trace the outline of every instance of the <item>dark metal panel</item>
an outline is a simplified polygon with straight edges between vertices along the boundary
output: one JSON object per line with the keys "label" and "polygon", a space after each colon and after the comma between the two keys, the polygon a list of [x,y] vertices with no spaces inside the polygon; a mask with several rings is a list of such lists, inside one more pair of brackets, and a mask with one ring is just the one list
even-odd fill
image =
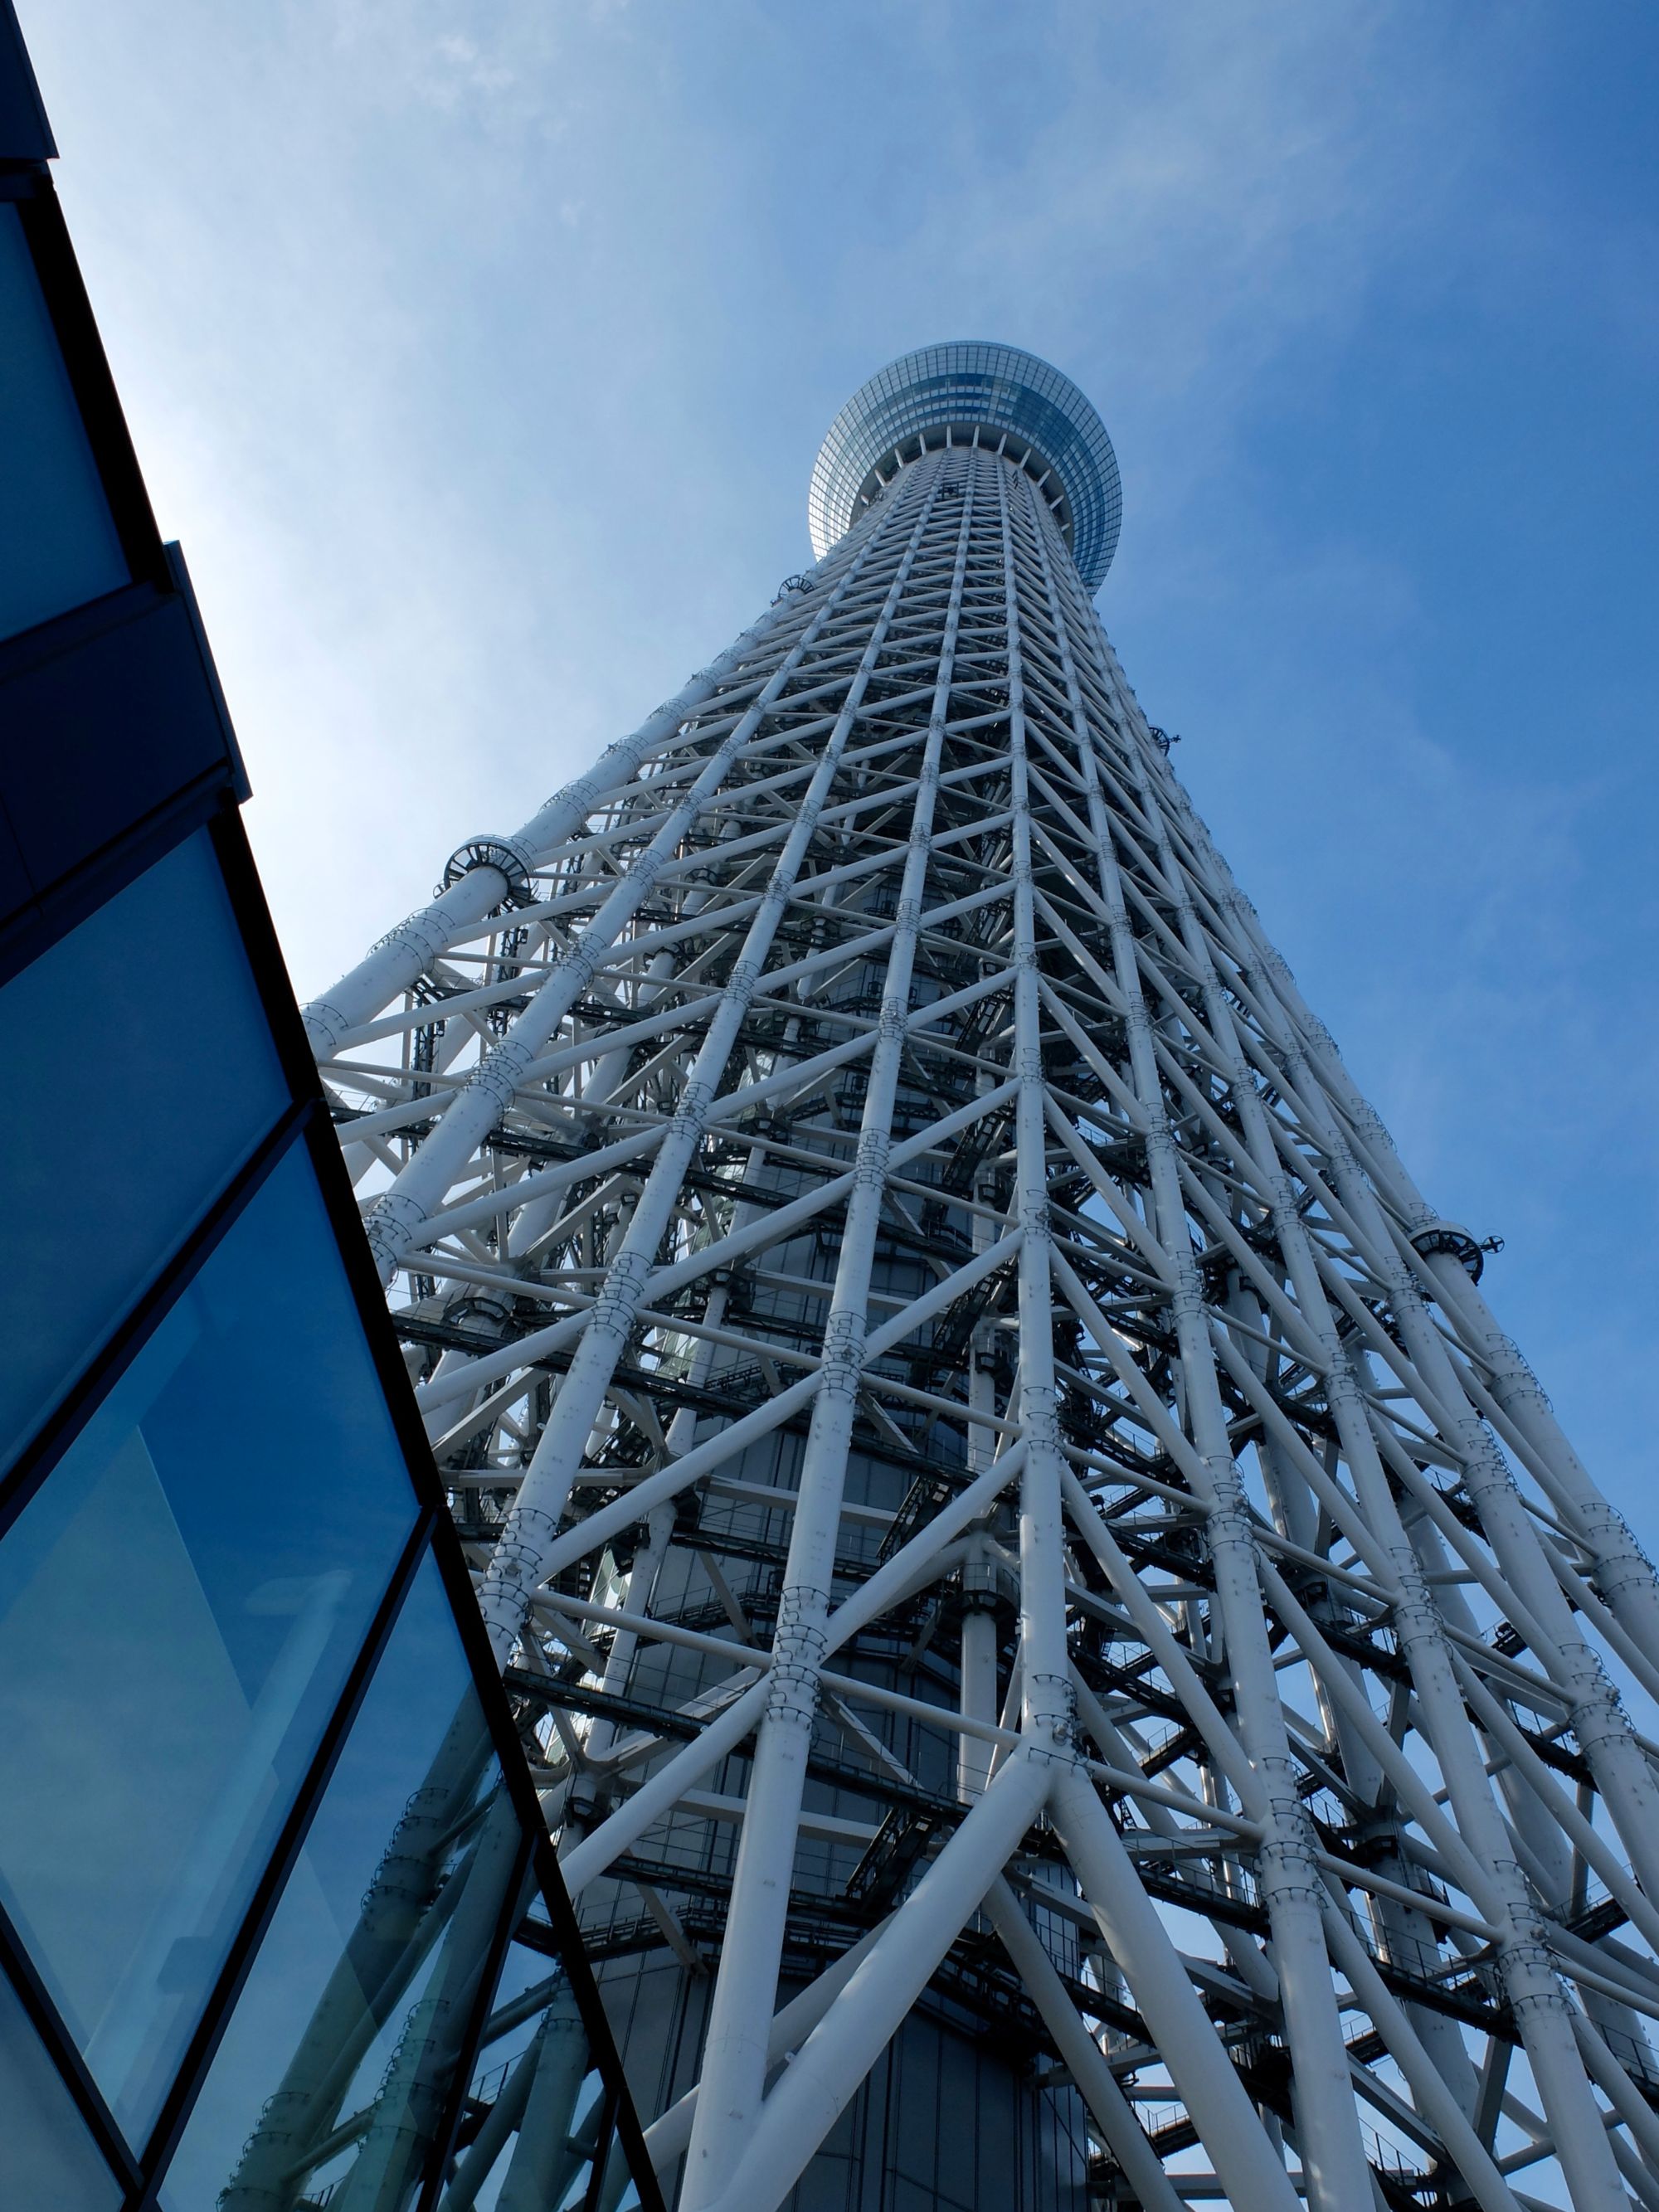
{"label": "dark metal panel", "polygon": [[6,734],[0,757],[0,805],[21,875],[13,881],[21,897],[0,916],[2,924],[33,908],[74,871],[191,790],[216,783],[233,792],[244,780],[210,662],[206,661],[190,602],[181,592],[139,583],[78,609],[0,647],[0,724]]}
{"label": "dark metal panel", "polygon": [[56,158],[58,153],[12,1],[0,0],[0,161],[37,162]]}

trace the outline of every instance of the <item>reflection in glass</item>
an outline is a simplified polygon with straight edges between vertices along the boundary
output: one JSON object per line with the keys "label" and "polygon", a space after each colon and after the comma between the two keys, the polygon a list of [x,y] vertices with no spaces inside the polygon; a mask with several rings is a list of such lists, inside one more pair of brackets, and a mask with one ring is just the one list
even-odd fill
{"label": "reflection in glass", "polygon": [[495,1934],[521,1879],[522,1832],[504,1790],[446,1596],[428,1562],[404,1606],[244,1988],[161,2192],[167,2212],[282,2212],[326,2202],[331,2212],[390,2212],[409,2202],[445,2136]]}
{"label": "reflection in glass", "polygon": [[8,636],[129,581],[129,573],[27,244],[16,203],[0,204],[0,483],[4,488],[4,529],[0,531],[0,636]]}
{"label": "reflection in glass", "polygon": [[[511,1948],[485,2027],[466,2103],[459,2147],[438,2201],[439,2212],[580,2212],[600,2199],[615,2212],[639,2201],[614,2142],[614,2104],[592,2058],[587,2034],[568,1978],[556,1960],[555,1938],[544,1920],[520,1920],[520,1938]],[[596,2165],[607,2186],[595,2185]]]}
{"label": "reflection in glass", "polygon": [[123,2193],[99,2153],[12,1988],[0,1977],[0,2205],[41,2212],[113,2212]]}
{"label": "reflection in glass", "polygon": [[[8,1264],[0,1280],[0,1460],[3,1466],[181,1242],[283,1110],[288,1095],[210,841],[204,831],[185,842],[0,990],[0,1015],[9,1035],[29,1039],[44,1071],[80,1049],[88,1008],[94,1008],[104,1088],[68,1110],[61,1081],[10,1083],[0,1097],[0,1213],[7,1223]],[[187,1008],[192,1048],[181,1051],[173,1017]]]}
{"label": "reflection in glass", "polygon": [[275,1170],[0,1544],[0,1895],[119,2122],[136,2138],[152,2122],[414,1519],[413,1495],[307,1155],[296,1146]]}
{"label": "reflection in glass", "polygon": [[[640,2198],[615,2146],[615,2100],[600,2076],[552,1928],[536,1911],[522,1830],[504,1789],[441,1585],[428,1564],[404,1608],[264,1938],[161,2193],[165,2212],[404,2212],[435,2178],[441,2212],[624,2212]],[[507,1913],[516,1932],[478,2027],[483,1974]]]}

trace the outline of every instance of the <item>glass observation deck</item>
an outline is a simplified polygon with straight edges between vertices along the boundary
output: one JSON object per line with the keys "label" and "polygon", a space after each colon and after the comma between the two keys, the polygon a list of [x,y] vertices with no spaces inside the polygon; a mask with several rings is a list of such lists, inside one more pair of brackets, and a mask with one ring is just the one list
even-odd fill
{"label": "glass observation deck", "polygon": [[1118,539],[1121,505],[1120,478],[1111,441],[1095,408],[1072,381],[1040,358],[1018,349],[983,341],[954,341],[924,347],[897,358],[863,384],[834,419],[817,456],[809,492],[809,524],[815,558],[821,559],[878,497],[902,467],[948,442],[988,444],[1027,471],[1048,500],[1088,591],[1097,591],[1109,567]]}

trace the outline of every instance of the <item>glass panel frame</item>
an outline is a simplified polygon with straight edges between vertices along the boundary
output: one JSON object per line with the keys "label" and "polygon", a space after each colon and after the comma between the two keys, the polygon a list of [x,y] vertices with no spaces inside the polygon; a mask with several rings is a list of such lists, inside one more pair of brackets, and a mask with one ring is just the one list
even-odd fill
{"label": "glass panel frame", "polygon": [[531,1850],[442,1575],[427,1547],[417,1561],[299,1850],[294,1854],[159,2191],[163,2212],[211,2212],[215,2203],[265,2203],[267,2191],[304,2177],[307,2195],[328,2192],[362,2164],[374,2176],[374,2200],[410,2203],[446,2154],[459,2119],[461,2094],[523,1887]]}
{"label": "glass panel frame", "polygon": [[95,2099],[88,2100],[79,2075],[67,2072],[42,2027],[40,1996],[28,1977],[26,1960],[4,1956],[8,1946],[0,1943],[0,2203],[28,2206],[31,2212],[116,2212],[126,2197],[132,2175],[124,2146],[112,2139]]}
{"label": "glass panel frame", "polygon": [[[106,1108],[109,1124],[93,1165],[66,1164],[63,1128],[52,1119],[57,1091],[44,1085],[14,1085],[0,1103],[0,1206],[10,1225],[11,1263],[0,1292],[0,1328],[13,1364],[41,1379],[28,1393],[0,1381],[0,1468],[18,1458],[82,1376],[96,1364],[136,1306],[157,1291],[173,1262],[292,1108],[291,1090],[270,1027],[264,993],[242,939],[211,824],[182,836],[0,986],[0,1010],[44,1048],[61,1006],[69,1046],[103,993],[100,1044],[119,1070],[122,1096]],[[149,1027],[143,988],[152,962],[154,993],[188,994],[193,1014],[213,1030],[210,1070],[163,1034],[145,1066]]]}
{"label": "glass panel frame", "polygon": [[[15,1718],[0,1735],[0,1759],[15,1768],[0,1804],[11,1807],[3,1895],[18,1932],[60,2006],[79,2014],[78,2039],[134,2142],[149,2130],[185,2051],[378,1611],[424,1515],[371,1348],[351,1328],[356,1305],[307,1145],[291,1140],[270,1161],[210,1251],[0,1539],[0,1592],[14,1590],[5,1682]],[[133,1630],[126,1656],[87,1637],[85,1609]],[[284,1358],[311,1331],[302,1397],[283,1399]],[[304,1453],[321,1408],[320,1484],[303,1482]],[[92,1740],[115,1732],[122,1760],[95,1758]],[[113,1829],[108,1793],[118,1778],[126,1795]],[[154,1778],[134,1765],[149,1747]]]}

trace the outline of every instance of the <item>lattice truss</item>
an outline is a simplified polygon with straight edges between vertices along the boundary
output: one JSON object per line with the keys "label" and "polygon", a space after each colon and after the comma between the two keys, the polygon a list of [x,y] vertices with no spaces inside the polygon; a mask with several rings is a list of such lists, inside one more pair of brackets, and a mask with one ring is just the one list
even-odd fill
{"label": "lattice truss", "polygon": [[701,2081],[651,2122],[651,2150],[689,2211],[771,2212],[914,2006],[1007,2037],[1086,2113],[1095,2200],[1162,2211],[1219,2197],[1244,2212],[1410,2205],[1659,2207],[1659,1800],[1643,1716],[1659,1691],[1659,1595],[1650,1564],[1588,1477],[1476,1286],[1481,1251],[1424,1203],[1185,797],[1117,665],[1041,486],[992,451],[957,445],[904,467],[865,520],[724,656],[517,835],[464,847],[438,896],[307,1012],[342,1139],[571,1887],[601,1964],[656,1948],[706,1989]]}

